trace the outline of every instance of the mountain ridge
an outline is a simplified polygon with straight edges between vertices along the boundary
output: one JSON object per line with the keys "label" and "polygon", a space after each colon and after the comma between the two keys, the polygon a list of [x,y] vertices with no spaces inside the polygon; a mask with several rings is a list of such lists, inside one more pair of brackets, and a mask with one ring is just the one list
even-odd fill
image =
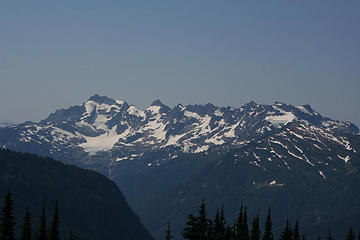
{"label": "mountain ridge", "polygon": [[[353,133],[359,133],[358,127],[349,122],[333,121],[329,118],[325,118],[315,111],[309,105],[297,106],[288,105],[278,102],[273,105],[262,105],[251,102],[239,108],[227,107],[217,107],[211,104],[201,105],[190,105],[184,106],[179,104],[171,108],[156,100],[146,110],[141,110],[123,100],[112,99],[104,96],[94,95],[81,105],[58,110],[51,114],[45,119],[37,123],[32,123],[36,130],[40,127],[52,127],[54,131],[68,140],[75,141],[75,145],[91,155],[101,151],[107,151],[117,147],[124,147],[131,145],[136,145],[140,142],[144,146],[149,146],[159,148],[165,148],[169,146],[180,147],[182,152],[198,152],[205,151],[210,147],[228,142],[239,143],[243,140],[250,140],[245,136],[251,132],[255,132],[259,134],[282,127],[288,123],[299,120],[331,131],[349,131]],[[31,131],[28,138],[19,138],[20,141],[31,141]],[[250,123],[257,121],[258,126],[254,126]],[[124,160],[127,156],[123,155],[118,158]],[[101,145],[99,148],[93,145]],[[29,125],[24,122],[23,126]],[[38,142],[43,141],[38,138]]]}
{"label": "mountain ridge", "polygon": [[32,154],[15,152],[8,150],[4,150],[0,149],[0,196],[2,200],[7,191],[10,190],[14,201],[14,209],[16,220],[16,231],[20,233],[23,214],[26,206],[31,211],[33,227],[38,226],[41,211],[43,206],[46,208],[47,218],[49,221],[56,200],[59,204],[60,228],[60,234],[62,239],[67,239],[70,230],[83,239],[126,239],[130,240],[139,239],[146,239],[151,240],[152,238],[148,231],[143,226],[138,217],[130,208],[123,195],[115,183],[99,173],[64,164],[49,158],[42,158]]}
{"label": "mountain ridge", "polygon": [[[299,218],[310,224],[319,224],[331,216],[338,217],[341,202],[349,206],[345,212],[348,216],[359,211],[351,202],[339,201],[333,209],[327,210],[322,205],[330,206],[327,201],[335,202],[337,198],[325,199],[332,189],[337,188],[336,197],[354,194],[347,191],[350,187],[358,191],[359,167],[360,137],[358,127],[352,123],[339,121],[324,117],[308,105],[294,106],[279,102],[269,105],[258,104],[252,101],[238,108],[230,107],[218,107],[212,104],[178,105],[171,108],[156,100],[144,110],[139,109],[123,100],[112,99],[102,96],[94,95],[81,105],[56,111],[38,123],[27,122],[19,125],[0,129],[0,147],[50,156],[61,161],[100,172],[114,180],[123,192],[132,208],[138,213],[155,237],[160,238],[166,225],[162,220],[174,217],[174,232],[180,232],[185,214],[192,210],[204,196],[209,196],[208,202],[214,210],[223,198],[232,211],[236,211],[240,200],[246,202],[250,211],[255,211],[255,204],[246,200],[268,197],[279,201],[259,201],[262,209],[271,202],[275,209],[282,213],[280,198],[271,196],[276,193],[291,202],[299,198],[294,204],[303,204],[303,215]],[[298,191],[310,195],[313,188],[319,189],[319,196],[298,196]],[[291,209],[290,202],[288,206],[289,215],[296,218],[297,211]],[[279,224],[282,217],[279,213],[274,221]],[[354,199],[360,198],[356,193]],[[335,181],[342,181],[343,185]]]}

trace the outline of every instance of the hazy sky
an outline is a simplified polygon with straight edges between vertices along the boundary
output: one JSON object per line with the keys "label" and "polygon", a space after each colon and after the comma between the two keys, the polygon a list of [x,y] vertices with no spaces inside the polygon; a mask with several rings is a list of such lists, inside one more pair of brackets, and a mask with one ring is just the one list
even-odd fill
{"label": "hazy sky", "polygon": [[236,0],[210,1],[194,0],[98,1],[82,0],[72,1],[0,0],[0,121],[36,121],[44,118],[51,112],[57,109],[80,104],[96,93],[122,99],[141,108],[145,108],[158,98],[167,105],[212,103],[219,106],[231,106],[238,107],[249,101],[270,104],[277,100],[291,104],[310,104],[323,115],[342,120],[349,120],[360,126],[360,0],[276,0],[250,1]]}

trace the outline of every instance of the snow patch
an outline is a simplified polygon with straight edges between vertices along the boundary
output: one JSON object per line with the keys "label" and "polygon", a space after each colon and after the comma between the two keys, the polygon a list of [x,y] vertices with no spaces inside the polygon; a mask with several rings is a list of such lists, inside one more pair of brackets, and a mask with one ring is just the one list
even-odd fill
{"label": "snow patch", "polygon": [[120,161],[128,159],[128,157],[123,157],[119,158],[116,158],[116,161]]}
{"label": "snow patch", "polygon": [[295,145],[293,145],[302,155],[303,153],[302,149],[301,149]]}
{"label": "snow patch", "polygon": [[224,136],[227,137],[232,138],[236,137],[235,133],[235,129],[240,125],[240,122],[237,122],[237,123],[231,126],[229,131],[224,133]]}
{"label": "snow patch", "polygon": [[277,153],[272,147],[270,153],[272,153],[276,155],[277,157],[281,159],[283,156],[282,155]]}
{"label": "snow patch", "polygon": [[115,99],[115,101],[118,105],[122,105],[126,102],[125,101],[117,99]]}
{"label": "snow patch", "polygon": [[145,114],[144,111],[138,109],[134,106],[130,106],[127,110],[128,113],[135,116],[143,118],[145,118]]}
{"label": "snow patch", "polygon": [[95,108],[97,105],[97,103],[93,101],[87,101],[85,104],[85,109],[88,116],[92,114],[91,113]]}
{"label": "snow patch", "polygon": [[271,123],[274,127],[279,128],[280,128],[288,123],[293,121],[297,119],[296,118],[295,115],[290,112],[284,112],[283,115],[274,115],[265,117],[265,120]]}
{"label": "snow patch", "polygon": [[96,129],[108,130],[108,128],[105,124],[109,119],[104,115],[98,115],[93,125],[94,125]]}
{"label": "snow patch", "polygon": [[340,158],[342,160],[346,163],[350,160],[350,156],[342,157],[338,155],[337,154],[338,158]]}
{"label": "snow patch", "polygon": [[274,180],[268,184],[272,185],[275,185],[276,184],[276,180]]}
{"label": "snow patch", "polygon": [[225,142],[220,136],[214,135],[212,138],[208,139],[205,140],[206,143],[212,143],[216,145],[221,145],[225,143]]}
{"label": "snow patch", "polygon": [[260,161],[260,157],[255,154],[257,153],[253,152],[254,157],[259,161]]}
{"label": "snow patch", "polygon": [[[150,136],[151,136],[157,139],[157,140],[161,140],[161,141],[166,139],[166,130],[165,132],[166,125],[160,120],[160,116],[157,117],[157,118],[153,120],[148,122],[142,130],[145,131],[149,130],[151,132]],[[151,106],[154,107],[159,107],[157,106]]]}
{"label": "snow patch", "polygon": [[322,148],[316,144],[313,144],[313,146],[321,150],[322,150]]}
{"label": "snow patch", "polygon": [[51,135],[57,134],[55,133],[59,133],[64,136],[70,137],[72,138],[77,137],[77,136],[70,132],[64,130],[57,127],[51,127],[55,130],[50,132],[53,134]]}
{"label": "snow patch", "polygon": [[302,136],[288,129],[289,133],[295,136],[300,139],[304,139]]}
{"label": "snow patch", "polygon": [[283,115],[272,115],[265,117],[265,120],[271,123],[274,127],[279,128],[280,128],[288,123],[293,121],[297,119],[295,115],[291,112],[287,112],[281,109],[276,106],[273,106],[273,110],[274,109],[280,112]]}
{"label": "snow patch", "polygon": [[279,141],[273,140],[271,140],[271,142],[279,145],[286,149],[287,149],[287,146],[286,146]]}
{"label": "snow patch", "polygon": [[309,111],[303,106],[295,106],[296,108],[305,113],[309,115],[315,115]]}
{"label": "snow patch", "polygon": [[220,111],[222,110],[218,109],[214,112],[214,114],[215,116],[222,117],[224,113]]}
{"label": "snow patch", "polygon": [[200,119],[202,118],[197,114],[198,113],[192,112],[185,110],[184,112],[184,116],[191,118]]}
{"label": "snow patch", "polygon": [[119,141],[120,138],[123,138],[128,135],[128,134],[130,130],[129,129],[125,130],[122,134],[117,135],[116,131],[117,127],[115,125],[114,127],[105,133],[96,137],[82,136],[86,141],[85,143],[81,143],[79,146],[83,148],[86,152],[93,154],[100,151],[107,151],[113,148],[115,144]]}
{"label": "snow patch", "polygon": [[212,118],[208,115],[206,115],[202,120],[202,124],[198,127],[200,127],[200,133],[198,134],[202,135],[211,131],[210,124],[209,126],[211,119]]}
{"label": "snow patch", "polygon": [[119,111],[120,109],[120,107],[119,106],[115,104],[116,105],[98,104],[97,102],[90,100],[85,103],[84,102],[85,111],[82,116],[81,119],[83,119],[91,115],[91,113],[95,110],[96,110],[98,114],[99,109],[100,111],[104,111],[107,113],[111,112],[111,109],[115,109],[114,108]]}
{"label": "snow patch", "polygon": [[206,151],[210,148],[209,147],[208,145],[204,145],[199,147],[194,151],[194,153],[198,153]]}
{"label": "snow patch", "polygon": [[158,114],[160,111],[161,107],[159,106],[151,106],[147,108],[147,111],[151,112],[153,114]]}
{"label": "snow patch", "polygon": [[178,135],[172,136],[174,135],[170,135],[168,142],[163,146],[166,147],[172,145],[180,145],[178,144],[178,140],[180,140],[184,135],[185,137],[186,133],[184,134]]}
{"label": "snow patch", "polygon": [[296,158],[303,160],[303,158],[299,156],[298,156],[290,151],[288,149],[288,153]]}
{"label": "snow patch", "polygon": [[270,182],[269,185],[274,186],[284,186],[284,184],[280,184],[276,182],[278,181],[274,180]]}

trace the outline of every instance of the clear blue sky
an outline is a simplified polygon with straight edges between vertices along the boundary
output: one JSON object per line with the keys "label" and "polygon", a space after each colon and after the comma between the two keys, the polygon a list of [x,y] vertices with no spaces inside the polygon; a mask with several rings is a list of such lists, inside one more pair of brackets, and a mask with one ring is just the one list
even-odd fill
{"label": "clear blue sky", "polygon": [[45,118],[52,110],[79,104],[95,93],[123,99],[143,109],[158,98],[168,105],[197,103],[201,104],[210,102],[216,105],[238,107],[249,101],[270,104],[277,100],[291,104],[310,104],[323,115],[342,120],[348,120],[360,125],[360,0],[276,0],[250,1],[228,0],[220,1],[184,0],[108,1],[104,0],[52,1],[27,1],[1,0],[0,5],[0,121],[35,121]]}

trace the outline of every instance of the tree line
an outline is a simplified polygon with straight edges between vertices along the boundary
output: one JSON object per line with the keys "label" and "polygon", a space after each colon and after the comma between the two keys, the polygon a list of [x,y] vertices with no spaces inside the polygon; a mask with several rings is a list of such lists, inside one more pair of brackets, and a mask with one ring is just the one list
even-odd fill
{"label": "tree line", "polygon": [[[20,234],[19,238],[16,238],[15,229],[16,222],[15,219],[15,215],[13,207],[13,201],[9,190],[5,196],[5,197],[1,211],[0,222],[0,240],[17,240],[15,239],[24,240],[60,240],[59,231],[59,214],[58,201],[55,202],[53,217],[49,228],[47,228],[46,211],[43,205],[42,209],[39,222],[38,229],[34,231],[32,227],[32,219],[29,208],[26,207],[22,222],[20,228]],[[68,240],[78,240],[70,230]]]}
{"label": "tree line", "polygon": [[[198,210],[198,215],[189,214],[186,221],[184,229],[181,234],[184,239],[195,240],[274,240],[274,236],[272,228],[271,209],[269,207],[265,221],[263,232],[260,231],[260,219],[258,215],[253,218],[250,224],[248,222],[247,208],[241,204],[239,213],[236,222],[230,225],[226,223],[224,212],[224,205],[219,211],[218,207],[215,217],[212,219],[208,217],[205,202],[203,199]],[[306,240],[306,234],[301,234],[298,219],[293,227],[291,225],[288,218],[287,218],[285,226],[280,235],[279,240]],[[350,227],[345,239],[346,240],[360,240],[360,232],[357,238],[352,227]],[[165,233],[165,240],[174,240],[173,236],[171,235],[170,222],[168,222],[167,229]],[[326,240],[335,240],[331,233],[330,228]],[[319,236],[317,240],[321,240]]]}

